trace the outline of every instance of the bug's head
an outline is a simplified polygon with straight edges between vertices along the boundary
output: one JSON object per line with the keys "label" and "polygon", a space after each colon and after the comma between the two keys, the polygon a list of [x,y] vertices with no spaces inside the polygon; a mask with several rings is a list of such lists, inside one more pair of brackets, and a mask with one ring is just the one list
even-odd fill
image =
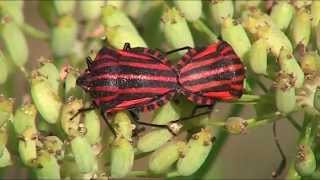
{"label": "bug's head", "polygon": [[92,85],[90,84],[92,84],[89,77],[90,77],[90,71],[87,70],[77,78],[76,82],[77,86],[79,86],[85,90],[85,91],[89,91]]}
{"label": "bug's head", "polygon": [[93,61],[90,57],[88,57],[86,58],[87,68],[84,73],[79,76],[76,81],[76,84],[82,88],[86,91],[89,91],[91,86],[91,82],[89,76],[90,78],[90,71]]}

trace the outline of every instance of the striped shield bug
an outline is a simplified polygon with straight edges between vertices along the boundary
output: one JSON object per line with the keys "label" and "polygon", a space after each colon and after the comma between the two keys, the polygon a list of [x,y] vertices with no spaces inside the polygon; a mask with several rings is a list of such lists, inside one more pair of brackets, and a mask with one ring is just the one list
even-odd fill
{"label": "striped shield bug", "polygon": [[[92,98],[92,107],[81,109],[73,116],[85,111],[99,108],[102,116],[111,129],[113,130],[106,119],[106,114],[128,109],[134,116],[133,120],[137,120],[137,116],[132,112],[142,112],[154,110],[165,103],[176,94],[178,87],[177,79],[178,75],[174,68],[171,67],[165,54],[157,50],[140,47],[131,48],[127,42],[122,50],[115,50],[107,48],[102,48],[98,53],[95,60],[87,59],[87,68],[83,74],[76,81],[77,85],[83,88]],[[164,125],[151,124],[137,121],[137,123],[159,127],[167,127]]]}
{"label": "striped shield bug", "polygon": [[188,99],[197,104],[202,105],[213,105],[216,100],[227,101],[231,101],[240,98],[243,92],[243,83],[245,76],[245,69],[240,59],[229,44],[223,41],[219,41],[204,48],[190,48],[180,61],[177,66],[179,73],[179,83],[182,87],[182,92]]}
{"label": "striped shield bug", "polygon": [[[194,109],[190,116],[179,120],[173,121],[174,122],[191,119],[192,118],[210,113],[212,108],[216,101],[232,101],[241,97],[243,93],[243,83],[245,76],[245,68],[240,59],[236,54],[232,47],[228,43],[223,41],[220,41],[203,48],[195,48],[185,47],[171,51],[169,53],[181,50],[188,49],[187,53],[182,58],[177,65],[178,76],[178,83],[180,86],[180,93],[186,96],[186,98],[198,105]],[[211,108],[206,112],[195,114],[196,110],[205,107]]]}

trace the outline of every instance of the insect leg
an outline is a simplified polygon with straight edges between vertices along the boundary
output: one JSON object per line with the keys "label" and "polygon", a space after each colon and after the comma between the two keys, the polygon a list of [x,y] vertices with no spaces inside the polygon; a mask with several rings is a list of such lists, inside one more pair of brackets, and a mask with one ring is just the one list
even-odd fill
{"label": "insect leg", "polygon": [[188,50],[192,48],[188,46],[186,46],[181,48],[176,49],[166,52],[167,55],[180,51],[188,49]]}
{"label": "insect leg", "polygon": [[286,161],[287,163],[286,157],[281,147],[277,136],[276,129],[276,122],[274,122],[273,125],[273,135],[274,141],[280,154],[282,159],[278,167],[272,174],[272,175],[274,178],[279,176],[284,170],[286,166]]}
{"label": "insect leg", "polygon": [[117,135],[116,136],[116,131],[114,129],[111,125],[106,116],[105,115],[104,111],[102,110],[101,109],[100,113],[102,117],[103,118],[105,123],[106,123],[108,127],[111,131],[114,136],[116,137]]}
{"label": "insect leg", "polygon": [[123,47],[123,50],[130,50],[131,48],[130,43],[126,42]]}
{"label": "insect leg", "polygon": [[[190,116],[181,118],[173,121],[170,122],[173,123],[189,120],[200,116],[201,116],[209,114],[212,112],[213,106],[211,105],[199,105],[195,107],[194,108]],[[208,111],[207,109],[207,111],[196,114],[196,112],[199,108],[200,109],[205,107],[209,109]]]}
{"label": "insect leg", "polygon": [[131,110],[128,111],[130,112],[132,116],[134,121],[136,122],[134,123],[140,124],[146,126],[154,127],[165,128],[169,130],[173,135],[176,135],[175,131],[174,133],[173,130],[167,125],[162,125],[150,123],[140,121],[138,116]]}
{"label": "insect leg", "polygon": [[78,111],[69,119],[71,120],[75,118],[77,116],[82,113],[96,109],[96,107],[92,106],[90,106],[90,107],[78,109]]}
{"label": "insect leg", "polygon": [[129,113],[130,113],[132,118],[134,119],[133,123],[134,123],[136,127],[135,128],[133,131],[133,136],[136,136],[141,132],[145,130],[145,128],[143,127],[140,128],[140,126],[137,122],[139,121],[139,118],[137,112],[136,112],[132,110],[130,110]]}

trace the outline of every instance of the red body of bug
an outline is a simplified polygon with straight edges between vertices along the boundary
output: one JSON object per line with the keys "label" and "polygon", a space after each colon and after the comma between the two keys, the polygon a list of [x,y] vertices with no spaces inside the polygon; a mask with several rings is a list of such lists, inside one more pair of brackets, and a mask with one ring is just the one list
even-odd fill
{"label": "red body of bug", "polygon": [[94,61],[89,61],[87,70],[77,80],[77,84],[87,91],[93,99],[93,104],[97,107],[101,108],[101,111],[108,113],[124,110],[149,111],[153,110],[166,103],[170,98],[174,96],[178,88],[177,77],[178,75],[168,62],[166,55],[159,51],[146,48],[136,47],[138,48],[124,48],[124,50],[114,50],[107,48],[102,48],[97,55]]}
{"label": "red body of bug", "polygon": [[216,100],[229,101],[240,98],[243,92],[243,83],[245,76],[245,71],[244,66],[230,45],[223,41],[217,42],[219,43],[212,44],[205,48],[191,48],[183,57],[177,66],[179,73],[179,77],[178,81],[182,89],[182,93],[190,100],[199,105],[213,105]]}

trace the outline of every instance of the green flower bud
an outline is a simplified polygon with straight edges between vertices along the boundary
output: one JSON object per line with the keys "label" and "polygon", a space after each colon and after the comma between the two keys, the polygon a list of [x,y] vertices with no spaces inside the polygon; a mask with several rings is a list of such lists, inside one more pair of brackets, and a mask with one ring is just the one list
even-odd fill
{"label": "green flower bud", "polygon": [[22,139],[20,141],[19,139],[18,149],[20,157],[20,158],[25,165],[30,166],[34,166],[35,161],[37,157],[37,150],[36,146],[37,142],[37,133],[33,128],[29,128],[24,131],[22,135]]}
{"label": "green flower bud", "polygon": [[284,31],[287,29],[290,23],[294,13],[294,7],[288,2],[284,1],[280,1],[272,7],[272,10],[270,15],[273,21],[278,27],[279,28]]}
{"label": "green flower bud", "polygon": [[6,98],[2,95],[0,95],[0,125],[5,124],[9,119],[12,115],[13,110],[14,100],[12,99],[8,99]]}
{"label": "green flower bud", "polygon": [[[50,62],[40,62],[41,65],[37,71],[40,75],[46,77],[48,80],[52,88],[58,93],[61,85],[60,82],[60,75],[58,70],[54,64]],[[60,92],[59,95],[61,94]]]}
{"label": "green flower bud", "polygon": [[281,48],[285,48],[290,50],[291,52],[292,50],[292,46],[290,41],[287,37],[273,22],[271,18],[267,15],[259,11],[255,11],[249,14],[249,16],[243,17],[242,23],[246,30],[252,35],[254,39],[264,39],[267,45],[268,49],[270,48],[272,53],[275,55],[273,56],[279,56]]}
{"label": "green flower bud", "polygon": [[0,96],[0,157],[2,156],[6,145],[8,140],[8,120],[10,117],[12,112],[13,106],[13,101],[9,99],[9,100],[6,99],[2,96]]}
{"label": "green flower bud", "polygon": [[33,101],[42,117],[49,123],[56,123],[58,120],[60,114],[60,110],[62,106],[62,102],[61,100],[55,91],[51,86],[49,81],[46,79],[41,78],[43,77],[37,76],[36,75],[32,77],[31,82],[31,94]]}
{"label": "green flower bud", "polygon": [[258,74],[262,74],[266,75],[267,73],[267,47],[266,42],[262,39],[260,39],[253,43],[248,55],[248,60],[251,68],[253,72]]}
{"label": "green flower bud", "polygon": [[56,136],[47,136],[44,138],[39,140],[43,142],[43,150],[44,150],[53,155],[59,160],[62,160],[64,157],[64,152],[63,145],[64,145],[62,141]]}
{"label": "green flower bud", "polygon": [[8,134],[7,123],[3,124],[2,124],[0,128],[0,157],[2,156],[6,147],[6,146],[8,139]]}
{"label": "green flower bud", "polygon": [[106,3],[107,5],[117,7],[115,8],[121,9],[123,6],[125,1],[113,0],[108,0]]}
{"label": "green flower bud", "polygon": [[96,144],[100,142],[101,138],[101,123],[99,113],[96,112],[98,111],[90,111],[85,113],[84,122],[85,126],[87,130],[85,136],[87,140],[88,140],[90,144]]}
{"label": "green flower bud", "polygon": [[38,10],[41,17],[42,18],[46,21],[46,23],[50,26],[54,25],[55,22],[57,18],[57,13],[54,6],[54,2],[51,0],[49,1],[39,1],[38,4]]}
{"label": "green flower bud", "polygon": [[85,20],[93,20],[97,18],[101,15],[101,9],[105,2],[103,1],[98,0],[95,0],[91,1],[80,1],[80,11],[82,15]]}
{"label": "green flower bud", "polygon": [[131,139],[132,135],[132,130],[134,129],[134,125],[132,123],[131,125],[131,120],[129,115],[125,112],[117,112],[113,118],[112,124],[117,134],[117,135],[122,136],[130,141],[133,139]]}
{"label": "green flower bud", "polygon": [[32,104],[26,104],[19,108],[16,112],[13,119],[13,123],[15,131],[18,135],[22,135],[23,132],[28,129],[33,129],[36,133],[36,128],[35,121],[37,113],[36,107]]}
{"label": "green flower bud", "polygon": [[[80,170],[75,161],[73,160],[68,159],[64,159],[60,169],[61,169],[61,177],[63,177],[63,179],[82,179],[80,180],[88,179],[97,178],[97,176],[96,172],[84,173],[80,172]],[[105,170],[104,171],[105,173]]]}
{"label": "green flower bud", "polygon": [[[139,35],[139,34],[132,22],[130,20],[125,13],[116,7],[109,5],[107,5],[102,8],[102,23],[108,30],[108,28],[120,26],[129,31],[132,31],[132,33],[137,35],[138,37]],[[123,35],[125,34],[120,34]]]}
{"label": "green flower bud", "polygon": [[120,178],[126,176],[131,170],[133,166],[134,156],[134,150],[131,144],[127,139],[122,137],[117,137],[114,141],[111,148],[111,156],[110,173],[113,178]]}
{"label": "green flower bud", "polygon": [[211,133],[209,129],[203,129],[198,133],[194,134],[187,144],[187,147],[185,153],[183,153],[177,163],[177,169],[180,175],[184,176],[188,176],[192,174],[198,170],[204,162],[208,155],[212,146],[212,137]]}
{"label": "green flower bud", "polygon": [[318,110],[319,112],[320,110],[320,89],[319,85],[316,89],[314,97],[314,103],[313,101],[314,108]]}
{"label": "green flower bud", "polygon": [[132,47],[147,47],[147,46],[145,42],[139,34],[125,27],[119,26],[114,26],[116,27],[111,27],[106,29],[106,36],[109,43],[114,47],[118,49],[122,49],[125,43],[128,42],[129,42]]}
{"label": "green flower bud", "polygon": [[241,17],[242,23],[242,24],[247,31],[252,34],[254,38],[252,39],[259,39],[255,36],[259,35],[259,29],[267,27],[275,28],[276,30],[280,30],[279,29],[273,21],[272,18],[263,12],[255,9],[255,10],[250,11],[246,12],[246,15]]}
{"label": "green flower bud", "polygon": [[9,56],[12,60],[14,64],[20,67],[25,65],[28,59],[29,54],[27,42],[25,37],[23,33],[16,23],[15,23],[11,21],[3,22],[0,26],[0,36],[3,41],[4,46]]}
{"label": "green flower bud", "polygon": [[[81,116],[80,115],[76,116],[72,119],[71,119],[76,112],[81,108],[83,107],[82,101],[78,99],[69,99],[69,101],[63,105],[61,113],[61,126],[67,135],[72,137],[81,135],[86,133],[86,128],[85,128],[83,123],[80,123]],[[83,125],[82,129],[81,126],[81,125]]]}
{"label": "green flower bud", "polygon": [[229,117],[226,122],[226,123],[225,127],[228,132],[232,134],[241,134],[245,133],[248,125],[248,122],[240,117]]}
{"label": "green flower bud", "polygon": [[320,57],[317,52],[306,52],[301,59],[300,64],[301,62],[301,67],[304,73],[316,73],[320,68]]}
{"label": "green flower bud", "polygon": [[300,9],[309,7],[312,3],[312,0],[303,0],[299,1],[291,1],[291,2],[296,9]]}
{"label": "green flower bud", "polygon": [[39,132],[40,132],[47,135],[48,134],[51,132],[51,128],[50,124],[43,119],[44,118],[39,118],[39,120],[38,120],[36,125]]}
{"label": "green flower bud", "polygon": [[178,159],[179,157],[183,152],[186,148],[186,146],[185,142],[181,141],[176,141],[178,142],[172,142],[165,145],[160,148],[153,153],[152,154],[150,157],[148,166],[150,171],[155,174],[162,174],[167,172]]}
{"label": "green flower bud", "polygon": [[302,176],[310,176],[316,169],[316,160],[315,155],[310,146],[311,145],[305,144],[300,144],[299,147],[296,158],[296,162],[295,167],[297,172]]}
{"label": "green flower bud", "polygon": [[316,46],[319,52],[320,50],[320,21],[317,26],[315,28],[315,34]]}
{"label": "green flower bud", "polygon": [[303,44],[305,48],[308,44],[310,39],[311,31],[311,17],[309,13],[306,9],[301,9],[297,11],[292,20],[289,30],[290,37],[292,41],[294,47],[295,47],[299,44]]}
{"label": "green flower bud", "polygon": [[196,19],[200,18],[202,11],[202,2],[200,1],[182,1],[176,0],[174,2],[177,7],[182,13],[187,20],[191,21],[198,20]]}
{"label": "green flower bud", "polygon": [[236,53],[241,59],[243,61],[244,61],[246,54],[249,50],[251,46],[250,40],[249,39],[246,33],[241,24],[236,24],[234,20],[232,18],[226,17],[228,18],[225,18],[221,28],[221,33],[223,40],[224,40],[230,44],[234,49]]}
{"label": "green flower bud", "polygon": [[318,24],[320,20],[320,1],[312,1],[311,8],[310,6],[311,11],[311,15],[312,27],[316,27]]}
{"label": "green flower bud", "polygon": [[290,165],[288,169],[288,171],[286,175],[286,179],[295,180],[301,180],[302,178],[298,173],[295,168],[295,163],[290,163]]}
{"label": "green flower bud", "polygon": [[4,17],[8,16],[12,18],[14,21],[15,22],[20,25],[24,22],[23,7],[24,1],[20,0],[15,0],[17,1],[1,1],[0,4],[0,17]]}
{"label": "green flower bud", "polygon": [[77,166],[78,166],[81,173],[87,173],[92,172],[96,170],[97,164],[96,158],[94,154],[93,150],[90,145],[90,144],[85,137],[78,136],[71,140],[70,145],[71,143],[71,147]]}
{"label": "green flower bud", "polygon": [[313,74],[309,75],[309,78],[305,80],[305,82],[302,88],[298,89],[297,94],[297,102],[298,106],[302,108],[305,111],[311,114],[315,115],[319,115],[320,113],[320,97],[319,99],[320,89],[317,87],[320,87],[320,77],[319,73],[315,73],[317,74]]}
{"label": "green flower bud", "polygon": [[2,156],[0,156],[0,165],[1,169],[2,167],[6,167],[12,165],[13,163],[11,159],[11,156],[7,148],[6,147],[3,151]]}
{"label": "green flower bud", "polygon": [[36,161],[37,167],[36,167],[33,169],[35,172],[37,178],[40,179],[60,179],[60,167],[56,158],[52,155],[46,152],[41,152]]}
{"label": "green flower bud", "polygon": [[223,1],[217,0],[213,0],[215,1],[211,1],[209,6],[210,8],[210,13],[211,17],[213,20],[214,26],[218,28],[219,29],[223,23],[225,18],[232,18],[234,13],[234,9],[233,2],[228,0],[221,0]]}
{"label": "green flower bud", "polygon": [[4,84],[6,81],[8,76],[9,70],[8,63],[4,61],[8,61],[7,60],[3,53],[0,50],[0,73],[1,71],[0,78],[0,84]]}
{"label": "green flower bud", "polygon": [[165,104],[165,105],[158,109],[157,109],[153,115],[153,118],[152,123],[162,125],[167,124],[172,121],[176,120],[180,118],[181,111],[181,107],[180,107],[175,103],[173,101],[169,101],[169,102]]}
{"label": "green flower bud", "polygon": [[134,1],[128,1],[126,4],[125,8],[123,10],[127,15],[131,17],[135,20],[139,19],[143,14],[144,12],[144,7],[148,6],[147,3],[149,2],[144,2],[141,0],[136,0]]}
{"label": "green flower bud", "polygon": [[244,12],[251,9],[256,9],[260,8],[260,7],[263,3],[263,1],[261,0],[256,0],[244,1],[240,0],[238,1],[238,0],[233,2],[235,3],[234,7],[235,15],[238,17],[240,17],[243,13]]}
{"label": "green flower bud", "polygon": [[[60,18],[58,24],[54,27],[53,28],[51,34],[51,41],[50,43],[54,56],[59,57],[63,57],[69,55],[71,53],[76,41],[77,35],[77,24],[75,20],[72,16],[65,16]],[[65,2],[63,1],[62,1],[60,2]]]}
{"label": "green flower bud", "polygon": [[277,83],[275,93],[275,98],[277,109],[281,112],[286,114],[292,112],[294,109],[296,104],[296,100],[294,84],[295,79],[294,78],[291,74],[288,74],[280,72]]}
{"label": "green flower bud", "polygon": [[171,132],[170,132],[166,129],[158,129],[149,132],[140,137],[137,144],[137,149],[142,152],[149,152],[153,151],[157,149],[170,140],[173,136]]}
{"label": "green flower bud", "polygon": [[[164,34],[167,41],[173,49],[174,48],[180,48],[185,46],[194,47],[194,42],[189,28],[185,19],[177,9],[173,8],[165,11],[163,16],[162,17],[162,22]],[[179,51],[179,54],[183,55],[186,51]]]}
{"label": "green flower bud", "polygon": [[61,15],[72,14],[74,10],[76,3],[77,2],[73,0],[63,1],[59,0],[55,0],[53,1],[54,5],[54,6],[56,10],[57,14],[61,16]]}
{"label": "green flower bud", "polygon": [[65,96],[66,98],[71,97],[71,96],[80,98],[81,96],[81,89],[76,85],[76,81],[78,76],[76,72],[70,71],[72,72],[68,72],[68,73],[65,80]]}
{"label": "green flower bud", "polygon": [[281,70],[285,73],[290,74],[294,77],[295,80],[294,85],[297,89],[298,88],[302,87],[304,80],[304,74],[301,68],[295,58],[290,51],[286,49],[282,49],[279,56],[279,62]]}

